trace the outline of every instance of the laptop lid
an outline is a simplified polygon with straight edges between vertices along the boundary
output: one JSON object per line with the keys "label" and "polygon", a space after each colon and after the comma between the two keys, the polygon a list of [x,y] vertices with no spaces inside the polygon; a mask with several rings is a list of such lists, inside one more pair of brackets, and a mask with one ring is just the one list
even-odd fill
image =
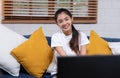
{"label": "laptop lid", "polygon": [[75,57],[77,56],[69,57],[59,57],[57,58],[58,62],[58,70],[57,68],[58,73],[57,78],[120,78],[120,56],[118,55],[113,55],[109,56],[105,55],[106,56],[79,56]]}

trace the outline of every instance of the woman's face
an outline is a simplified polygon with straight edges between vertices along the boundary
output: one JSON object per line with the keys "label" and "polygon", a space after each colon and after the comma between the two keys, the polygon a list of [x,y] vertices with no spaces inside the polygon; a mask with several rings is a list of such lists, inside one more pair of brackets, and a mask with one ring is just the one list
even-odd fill
{"label": "woman's face", "polygon": [[72,18],[63,12],[62,13],[58,15],[57,22],[57,24],[61,29],[64,33],[64,34],[68,35],[71,34],[72,30],[72,24],[73,18]]}

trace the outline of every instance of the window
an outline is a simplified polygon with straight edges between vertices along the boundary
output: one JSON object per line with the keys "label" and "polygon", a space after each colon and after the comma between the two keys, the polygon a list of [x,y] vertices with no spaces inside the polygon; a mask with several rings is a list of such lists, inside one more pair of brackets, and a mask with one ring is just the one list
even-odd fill
{"label": "window", "polygon": [[55,23],[54,20],[54,14],[57,9],[63,7],[61,8],[66,8],[70,10],[73,15],[74,19],[74,23],[80,23],[84,24],[89,23],[97,23],[97,0],[2,0],[2,11],[3,9],[2,14],[2,23]]}

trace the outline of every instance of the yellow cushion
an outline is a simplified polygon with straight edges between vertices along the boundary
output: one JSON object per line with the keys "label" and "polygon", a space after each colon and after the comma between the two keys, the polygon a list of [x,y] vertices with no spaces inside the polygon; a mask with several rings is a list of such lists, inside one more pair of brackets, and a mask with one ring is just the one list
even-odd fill
{"label": "yellow cushion", "polygon": [[45,38],[44,34],[42,30],[42,27],[39,28],[39,29],[34,32],[33,33],[28,40],[23,43],[12,50],[11,54],[17,59],[20,64],[22,64],[26,71],[30,74],[38,78],[41,78],[44,72],[45,72],[49,65],[53,57],[53,52],[51,51],[53,51],[48,44],[46,37]]}
{"label": "yellow cushion", "polygon": [[90,35],[89,41],[91,42],[87,45],[87,55],[111,55],[112,53],[108,45],[108,42],[106,41],[102,38],[93,30],[91,30]]}

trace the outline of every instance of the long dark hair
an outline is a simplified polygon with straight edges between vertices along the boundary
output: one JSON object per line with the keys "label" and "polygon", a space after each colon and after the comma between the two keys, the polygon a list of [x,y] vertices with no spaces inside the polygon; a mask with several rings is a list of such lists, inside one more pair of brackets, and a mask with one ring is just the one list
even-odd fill
{"label": "long dark hair", "polygon": [[[75,28],[72,23],[72,37],[69,43],[70,48],[77,54],[79,53],[79,33]],[[63,13],[63,12],[72,18],[72,15],[70,11],[64,8],[61,8],[57,10],[55,14],[55,21],[57,24],[57,19],[59,14]]]}

